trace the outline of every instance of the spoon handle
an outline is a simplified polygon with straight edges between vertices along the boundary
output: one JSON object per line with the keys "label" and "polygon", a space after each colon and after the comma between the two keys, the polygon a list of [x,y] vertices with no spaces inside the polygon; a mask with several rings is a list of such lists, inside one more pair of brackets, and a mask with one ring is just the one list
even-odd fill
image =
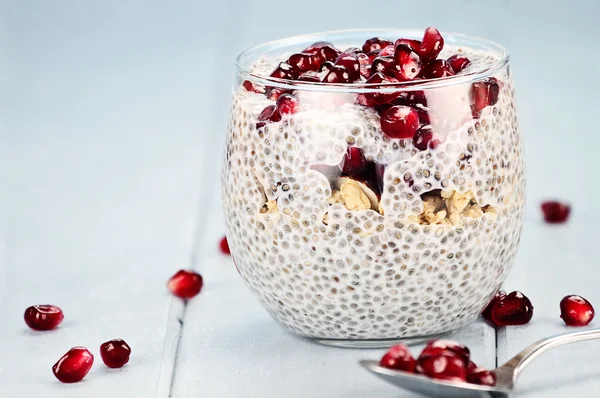
{"label": "spoon handle", "polygon": [[500,367],[499,369],[510,370],[513,375],[513,382],[516,380],[520,373],[531,361],[545,352],[553,348],[564,345],[577,342],[589,340],[600,339],[600,329],[593,329],[591,330],[562,334],[543,339],[529,346],[515,356]]}

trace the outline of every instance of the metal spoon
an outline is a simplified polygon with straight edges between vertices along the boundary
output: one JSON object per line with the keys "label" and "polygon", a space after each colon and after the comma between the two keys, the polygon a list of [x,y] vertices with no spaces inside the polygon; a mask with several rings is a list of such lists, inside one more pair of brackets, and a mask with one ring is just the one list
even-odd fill
{"label": "metal spoon", "polygon": [[535,358],[552,348],[576,342],[596,339],[600,339],[600,329],[583,331],[553,336],[539,341],[531,345],[501,366],[493,370],[497,378],[496,386],[492,387],[459,382],[444,381],[433,379],[420,375],[380,367],[378,361],[368,360],[360,360],[360,364],[369,371],[379,377],[399,387],[427,396],[437,397],[468,398],[475,397],[479,398],[484,397],[505,398],[513,391],[515,382],[523,369]]}

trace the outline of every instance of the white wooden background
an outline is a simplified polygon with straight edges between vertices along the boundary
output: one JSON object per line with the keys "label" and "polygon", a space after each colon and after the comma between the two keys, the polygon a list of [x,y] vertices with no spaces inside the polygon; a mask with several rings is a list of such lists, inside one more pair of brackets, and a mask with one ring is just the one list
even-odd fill
{"label": "white wooden background", "polygon": [[[0,205],[0,236],[6,236],[0,247],[0,397],[175,397],[412,397],[379,381],[355,365],[359,358],[378,358],[384,350],[347,350],[324,347],[299,340],[282,331],[248,293],[229,259],[218,252],[217,244],[224,231],[218,175],[233,76],[233,58],[239,51],[267,40],[314,31],[359,27],[437,27],[486,37],[504,43],[511,52],[527,158],[528,204],[522,246],[506,288],[523,290],[534,302],[535,314],[531,325],[496,331],[480,322],[453,337],[471,346],[475,361],[490,368],[539,338],[568,330],[558,317],[558,302],[565,294],[578,293],[600,306],[600,271],[598,189],[600,130],[592,121],[600,108],[599,1],[502,0],[424,1],[288,0],[151,1],[5,0],[0,1]],[[600,341],[559,349],[533,364],[520,381],[518,397],[596,397],[600,386]],[[118,336],[131,343],[132,361],[121,370],[107,370],[100,360],[82,383],[61,385],[51,374],[51,365],[70,347],[83,344],[96,352],[101,342]],[[186,306],[165,291],[165,281],[177,268],[195,268],[205,276],[204,292]],[[35,303],[52,303],[63,307],[66,321],[54,332],[29,332],[22,320],[23,309]],[[570,224],[551,228],[541,223],[537,204],[545,197],[558,197],[574,203]]]}

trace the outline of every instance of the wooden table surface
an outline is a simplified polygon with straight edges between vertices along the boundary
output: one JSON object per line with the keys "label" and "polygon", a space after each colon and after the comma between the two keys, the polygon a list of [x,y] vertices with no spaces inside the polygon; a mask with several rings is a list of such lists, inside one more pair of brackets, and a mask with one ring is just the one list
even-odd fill
{"label": "wooden table surface", "polygon": [[[484,0],[407,2],[403,0],[370,2],[332,0],[276,1],[223,0],[207,3],[192,1],[5,1],[0,4],[0,174],[0,231],[6,244],[0,246],[0,397],[157,397],[413,397],[367,374],[356,363],[357,359],[379,357],[384,350],[349,350],[324,347],[295,338],[280,329],[251,296],[228,258],[216,249],[224,230],[218,176],[228,114],[235,55],[246,48],[268,40],[306,32],[357,27],[435,27],[482,36],[501,42],[510,49],[522,130],[525,137],[528,186],[526,222],[520,251],[505,289],[525,291],[535,306],[533,322],[526,326],[494,330],[480,321],[452,337],[470,346],[477,363],[491,368],[540,338],[570,330],[559,319],[558,303],[565,294],[577,293],[600,305],[600,235],[594,225],[600,225],[598,177],[600,130],[593,122],[600,109],[599,1]],[[596,397],[600,388],[600,342],[587,342],[558,349],[532,364],[520,379],[517,397]],[[108,370],[99,361],[82,383],[65,386],[52,377],[51,365],[72,346],[85,345],[96,354],[102,341],[122,336],[133,347],[131,362],[120,370]],[[28,305],[51,302],[62,307],[67,317],[61,326],[52,332],[34,333],[25,327],[21,316]],[[165,282],[179,268],[194,268],[203,274],[206,288],[186,306],[166,293]],[[573,215],[568,225],[553,227],[542,224],[538,208],[541,199],[556,197],[573,203]]]}

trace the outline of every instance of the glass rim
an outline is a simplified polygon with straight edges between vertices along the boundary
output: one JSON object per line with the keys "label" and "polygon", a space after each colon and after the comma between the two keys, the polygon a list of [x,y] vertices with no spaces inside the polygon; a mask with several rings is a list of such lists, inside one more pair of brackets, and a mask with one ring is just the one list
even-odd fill
{"label": "glass rim", "polygon": [[497,42],[475,36],[451,32],[441,32],[444,38],[452,38],[459,42],[465,42],[465,47],[470,47],[466,44],[470,41],[478,43],[490,48],[496,49],[499,53],[499,58],[494,62],[482,68],[463,74],[447,77],[432,79],[412,81],[381,83],[330,83],[301,81],[257,75],[241,65],[245,59],[254,55],[259,55],[269,49],[283,46],[327,40],[329,36],[352,34],[360,34],[364,37],[385,36],[385,32],[403,32],[408,36],[420,36],[424,30],[414,29],[384,28],[365,28],[363,29],[348,29],[317,32],[292,36],[266,42],[245,50],[238,55],[235,60],[236,73],[240,75],[243,80],[249,80],[263,85],[292,90],[349,93],[392,92],[400,88],[411,91],[417,90],[438,88],[468,83],[490,77],[508,64],[510,57],[508,50]]}

